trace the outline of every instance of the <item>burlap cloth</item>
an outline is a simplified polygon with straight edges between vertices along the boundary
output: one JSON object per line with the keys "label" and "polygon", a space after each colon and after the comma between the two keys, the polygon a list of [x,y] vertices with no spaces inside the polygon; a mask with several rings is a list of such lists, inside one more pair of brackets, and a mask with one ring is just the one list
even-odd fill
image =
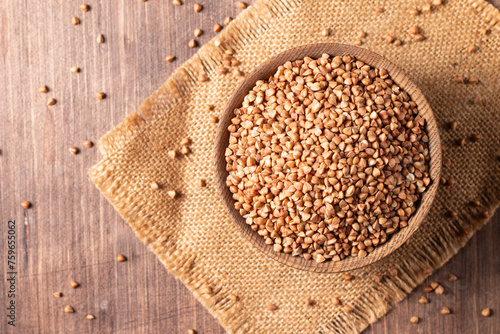
{"label": "burlap cloth", "polygon": [[[92,181],[143,241],[158,257],[169,271],[183,282],[230,333],[344,333],[359,332],[379,318],[423,281],[425,268],[436,269],[448,261],[486,220],[479,215],[486,210],[492,212],[499,202],[500,94],[500,13],[485,1],[449,0],[444,5],[415,17],[409,14],[409,9],[424,5],[422,1],[369,1],[259,0],[240,15],[218,37],[222,43],[218,46],[212,41],[204,46],[134,112],[101,139],[100,148],[104,158],[89,171]],[[409,74],[428,99],[440,126],[445,158],[451,159],[451,165],[443,167],[443,177],[457,179],[455,186],[439,188],[435,202],[424,224],[407,243],[390,256],[370,266],[352,272],[354,280],[346,283],[341,274],[318,274],[292,269],[268,258],[250,244],[228,218],[215,187],[212,166],[213,148],[216,126],[209,121],[208,115],[219,115],[239,80],[230,74],[223,76],[215,72],[225,49],[231,48],[246,74],[269,57],[296,46],[318,42],[354,43],[361,29],[367,32],[363,47],[385,56]],[[172,161],[166,154],[169,149],[180,149],[179,142],[182,137],[190,137],[192,154]],[[407,31],[413,24],[419,25],[426,40],[415,43]],[[479,77],[479,84],[456,84],[455,76]],[[333,295],[354,308],[354,313],[346,314],[343,307],[331,304]],[[472,134],[481,134],[480,142],[469,141],[461,148],[455,141]],[[387,44],[383,39],[388,33],[404,41],[402,46]],[[454,119],[459,123],[458,130],[449,131],[446,124]],[[172,201],[165,193],[174,188],[181,195]],[[205,70],[210,81],[198,82],[198,73]],[[457,210],[458,218],[446,218],[446,210]],[[482,208],[475,208],[467,204],[472,200],[481,200]],[[386,275],[381,284],[373,281],[374,274]],[[270,302],[275,303],[279,309],[271,312],[265,307]],[[492,29],[491,35],[483,35],[477,31],[482,28]],[[330,36],[324,37],[319,32],[325,28],[330,28]],[[473,43],[478,51],[470,54],[466,48]],[[207,285],[214,289],[212,295],[202,293]],[[207,179],[207,188],[200,188],[197,181]],[[317,302],[313,308],[305,305],[308,298]],[[387,272],[396,267],[400,274],[394,277]],[[213,112],[206,109],[207,103],[217,106]],[[151,186],[153,181],[162,187],[155,191]],[[383,8],[383,13],[375,14],[375,6]],[[232,294],[239,296],[235,303],[228,297]],[[482,103],[472,102],[479,95]]]}

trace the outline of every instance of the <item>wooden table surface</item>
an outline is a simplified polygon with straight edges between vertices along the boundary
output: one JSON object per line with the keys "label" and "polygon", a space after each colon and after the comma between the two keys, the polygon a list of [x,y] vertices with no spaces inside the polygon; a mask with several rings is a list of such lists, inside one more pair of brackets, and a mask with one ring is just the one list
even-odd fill
{"label": "wooden table surface", "polygon": [[[199,14],[193,11],[194,0],[186,0],[183,6],[173,6],[171,0],[88,1],[92,9],[84,13],[78,7],[82,2],[73,0],[21,1],[0,0],[0,109],[0,185],[1,281],[0,304],[2,308],[0,333],[185,333],[192,327],[200,333],[224,333],[222,327],[138,240],[130,229],[88,179],[87,170],[101,158],[97,148],[83,148],[84,140],[95,141],[120,121],[167,78],[174,69],[197,51],[186,46],[196,28],[204,29],[204,34],[197,39],[202,45],[216,35],[212,30],[214,23],[222,23],[226,16],[234,17],[240,12],[234,0],[214,1],[200,0],[204,8]],[[498,214],[453,259],[428,280],[438,280],[445,286],[446,294],[437,298],[432,296],[430,304],[422,305],[416,301],[423,293],[421,286],[385,317],[368,329],[365,333],[500,333],[500,242],[500,218]],[[7,237],[9,220],[15,220],[16,246],[15,274],[16,328],[7,325],[8,289]],[[480,317],[480,311],[488,306],[493,309],[491,318]],[[444,305],[452,310],[452,315],[442,316],[438,311]],[[120,252],[129,257],[127,262],[117,263],[115,259]],[[75,156],[67,152],[70,146],[80,147],[81,153]],[[445,279],[450,272],[460,277],[454,284]],[[20,206],[22,201],[31,201],[34,205],[27,211]],[[415,326],[408,321],[415,314],[423,319]],[[65,314],[64,305],[74,306],[75,314]],[[47,85],[49,91],[46,95],[38,92],[39,85]],[[95,99],[95,92],[106,92],[105,100]],[[73,27],[70,19],[76,15],[82,23]],[[170,54],[177,56],[173,63],[167,63],[164,58]],[[96,44],[98,34],[104,34],[105,44]],[[80,282],[80,288],[70,289],[70,280]],[[76,74],[69,71],[72,66],[80,66],[81,72]],[[47,106],[48,98],[56,98],[56,105]],[[51,294],[57,291],[63,292],[63,298],[56,298]],[[90,312],[96,320],[88,321],[84,317]]]}

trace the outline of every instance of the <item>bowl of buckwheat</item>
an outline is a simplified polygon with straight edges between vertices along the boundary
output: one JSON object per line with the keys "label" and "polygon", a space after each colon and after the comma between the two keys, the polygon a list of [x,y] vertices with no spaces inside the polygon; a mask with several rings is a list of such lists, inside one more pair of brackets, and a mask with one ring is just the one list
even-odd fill
{"label": "bowl of buckwheat", "polygon": [[217,184],[224,204],[231,219],[242,233],[257,249],[281,263],[298,269],[328,273],[347,271],[368,265],[383,258],[404,244],[422,223],[433,202],[439,182],[441,163],[441,146],[437,125],[430,107],[422,93],[404,72],[382,56],[354,46],[327,43],[302,46],[286,51],[268,60],[247,76],[231,96],[222,115],[216,137],[214,163]]}

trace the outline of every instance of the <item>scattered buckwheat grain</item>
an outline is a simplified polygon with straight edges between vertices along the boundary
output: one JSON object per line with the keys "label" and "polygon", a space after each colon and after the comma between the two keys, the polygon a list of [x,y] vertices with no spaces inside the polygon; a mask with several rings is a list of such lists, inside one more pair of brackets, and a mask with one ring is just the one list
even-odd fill
{"label": "scattered buckwheat grain", "polygon": [[70,147],[69,150],[70,153],[74,155],[77,155],[79,153],[79,149],[76,147]]}
{"label": "scattered buckwheat grain", "polygon": [[489,35],[491,32],[491,30],[486,28],[482,28],[478,31],[483,35]]}
{"label": "scattered buckwheat grain", "polygon": [[77,25],[80,24],[80,20],[76,17],[72,17],[72,20],[71,21],[73,25]]}
{"label": "scattered buckwheat grain", "polygon": [[89,315],[86,315],[86,319],[89,320],[94,320],[95,318],[95,316],[91,314],[87,314]]}
{"label": "scattered buckwheat grain", "polygon": [[237,6],[239,6],[237,7],[241,9],[245,9],[247,8],[247,4],[244,2],[240,1],[241,2],[238,2]]}
{"label": "scattered buckwheat grain", "polygon": [[468,81],[471,84],[476,84],[480,81],[479,80],[477,77],[473,76],[471,76]]}
{"label": "scattered buckwheat grain", "polygon": [[479,207],[481,206],[481,202],[479,200],[475,200],[471,202],[471,205],[475,207]]}
{"label": "scattered buckwheat grain", "polygon": [[477,51],[477,47],[474,45],[470,45],[467,49],[467,50],[469,53],[473,53]]}
{"label": "scattered buckwheat grain", "polygon": [[470,138],[472,142],[479,142],[481,140],[481,136],[478,134],[472,134]]}
{"label": "scattered buckwheat grain", "polygon": [[123,254],[119,254],[117,257],[117,262],[123,262],[127,261],[127,259]]}
{"label": "scattered buckwheat grain", "polygon": [[333,296],[332,301],[333,305],[340,305],[341,303],[339,299],[340,298],[334,297]]}
{"label": "scattered buckwheat grain", "polygon": [[69,305],[66,305],[64,308],[64,312],[67,313],[74,313],[74,309]]}
{"label": "scattered buckwheat grain", "polygon": [[241,70],[237,70],[237,69],[233,71],[233,76],[238,78],[241,79],[239,80],[244,79],[244,74]]}
{"label": "scattered buckwheat grain", "polygon": [[177,154],[176,155],[176,151],[175,150],[171,150],[167,152],[168,156],[172,159],[175,159]]}
{"label": "scattered buckwheat grain", "polygon": [[96,95],[97,99],[102,100],[106,98],[106,94],[102,92],[98,92],[94,95]]}
{"label": "scattered buckwheat grain", "polygon": [[193,8],[195,12],[199,12],[203,9],[202,5],[201,5],[197,3],[196,2],[193,6]]}
{"label": "scattered buckwheat grain", "polygon": [[46,85],[43,85],[39,87],[38,92],[43,93],[47,93],[48,91],[48,89]]}
{"label": "scattered buckwheat grain", "polygon": [[198,79],[200,82],[204,82],[208,81],[208,76],[204,73],[200,73],[198,77]]}
{"label": "scattered buckwheat grain", "polygon": [[218,24],[214,24],[213,30],[214,32],[218,32],[222,30],[222,26]]}
{"label": "scattered buckwheat grain", "polygon": [[104,41],[104,36],[101,34],[98,35],[96,40],[98,44],[100,44],[104,43],[105,39]]}
{"label": "scattered buckwheat grain", "polygon": [[227,69],[223,66],[221,66],[217,68],[216,71],[219,75],[223,75],[227,74]]}
{"label": "scattered buckwheat grain", "polygon": [[28,201],[23,201],[21,204],[21,206],[25,209],[29,209],[31,207],[31,203]]}
{"label": "scattered buckwheat grain", "polygon": [[491,313],[491,309],[489,308],[485,308],[487,309],[483,309],[481,313],[483,315],[481,316],[488,317],[489,317]]}
{"label": "scattered buckwheat grain", "polygon": [[456,182],[456,180],[452,178],[450,178],[446,180],[446,186],[453,186]]}
{"label": "scattered buckwheat grain", "polygon": [[419,317],[413,316],[415,317],[411,317],[410,322],[414,324],[417,324],[419,321]]}
{"label": "scattered buckwheat grain", "polygon": [[202,293],[210,295],[214,294],[213,293],[213,289],[209,286],[204,286],[202,290]]}
{"label": "scattered buckwheat grain", "polygon": [[194,36],[196,37],[200,37],[203,33],[203,31],[202,30],[197,28],[197,29],[194,30]]}
{"label": "scattered buckwheat grain", "polygon": [[344,307],[344,311],[347,313],[351,313],[355,310],[354,309],[352,306],[348,305],[347,305]]}
{"label": "scattered buckwheat grain", "polygon": [[196,40],[192,39],[188,42],[188,46],[191,48],[193,48],[197,46],[198,45]]}
{"label": "scattered buckwheat grain", "polygon": [[47,103],[48,106],[51,106],[56,104],[57,102],[54,98],[50,98]]}
{"label": "scattered buckwheat grain", "polygon": [[457,279],[457,276],[453,274],[449,274],[448,279],[449,282],[453,282],[457,281],[458,277]]}
{"label": "scattered buckwheat grain", "polygon": [[173,199],[175,198],[177,194],[176,191],[170,190],[172,191],[167,191],[167,195],[171,198]]}
{"label": "scattered buckwheat grain", "polygon": [[424,4],[422,7],[421,11],[423,12],[421,13],[427,13],[431,12],[432,8],[431,4]]}
{"label": "scattered buckwheat grain", "polygon": [[424,288],[424,292],[427,293],[429,293],[433,291],[434,289],[430,286],[425,286]]}
{"label": "scattered buckwheat grain", "polygon": [[428,303],[428,299],[424,296],[421,296],[418,301],[418,302],[422,304],[426,304]]}
{"label": "scattered buckwheat grain", "polygon": [[420,34],[418,34],[414,35],[414,37],[415,41],[420,42],[424,40],[425,38],[424,36]]}
{"label": "scattered buckwheat grain", "polygon": [[232,20],[232,18],[230,17],[225,17],[224,21],[222,22],[226,25],[228,25]]}
{"label": "scattered buckwheat grain", "polygon": [[63,296],[62,292],[56,292],[52,294],[57,298],[61,298]]}
{"label": "scattered buckwheat grain", "polygon": [[354,276],[350,274],[344,274],[343,278],[344,278],[345,281],[350,281],[354,279]]}
{"label": "scattered buckwheat grain", "polygon": [[417,25],[412,26],[409,30],[409,33],[412,34],[419,34],[419,29]]}
{"label": "scattered buckwheat grain", "polygon": [[172,62],[175,60],[175,56],[171,55],[169,55],[165,57],[165,59],[166,61],[171,63]]}
{"label": "scattered buckwheat grain", "polygon": [[447,307],[443,307],[441,310],[441,314],[446,315],[450,314],[451,312],[451,310]]}
{"label": "scattered buckwheat grain", "polygon": [[277,310],[277,306],[276,305],[272,303],[268,303],[266,306],[268,310],[273,311]]}
{"label": "scattered buckwheat grain", "polygon": [[91,7],[87,4],[83,4],[79,6],[80,10],[84,12],[87,12],[90,8]]}

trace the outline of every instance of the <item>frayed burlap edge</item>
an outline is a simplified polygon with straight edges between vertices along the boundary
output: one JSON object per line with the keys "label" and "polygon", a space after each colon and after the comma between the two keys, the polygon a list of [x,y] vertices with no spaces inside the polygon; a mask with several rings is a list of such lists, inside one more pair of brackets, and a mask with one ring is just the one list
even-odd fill
{"label": "frayed burlap edge", "polygon": [[[226,49],[237,51],[238,44],[254,33],[257,28],[264,29],[269,22],[299,4],[300,0],[260,0],[247,10],[241,13],[218,38],[222,45],[216,47],[213,40],[201,48],[198,53],[177,69],[167,81],[154,93],[142,103],[137,112],[132,112],[119,124],[100,139],[98,146],[104,157],[109,158],[117,151],[124,148],[137,134],[146,129],[148,124],[181,102],[187,91],[196,84],[199,73],[205,72],[209,78],[213,75],[218,61]],[[351,305],[357,310],[353,314],[342,314],[323,326],[320,332],[325,333],[329,332],[342,333],[359,332],[384,315],[397,303],[402,300],[430,274],[423,274],[425,268],[436,269],[440,267],[459,251],[473,235],[488,220],[477,216],[464,214],[453,223],[442,227],[440,233],[436,233],[430,241],[431,247],[403,260],[397,268],[400,274],[396,277],[385,277],[382,283],[372,287]],[[170,240],[157,239],[153,242],[133,226],[134,231],[142,242],[148,244],[148,248],[155,253],[167,269],[184,283],[195,296],[220,322],[227,329],[232,332],[245,331],[246,325],[252,319],[243,319],[237,316],[239,307],[228,308],[219,302],[229,296],[215,293],[212,297],[207,297],[201,293],[202,287],[209,283],[217,293],[217,282],[208,282],[204,266],[193,266],[196,255],[188,256],[181,253]],[[500,13],[495,7],[483,0],[469,0],[472,8],[483,18],[485,25],[491,29],[500,30]],[[110,196],[111,186],[101,181],[103,166],[99,163],[89,170],[89,176],[122,217],[126,215],[117,198]],[[493,185],[481,198],[482,205],[491,213],[496,209],[500,200],[500,185]]]}

